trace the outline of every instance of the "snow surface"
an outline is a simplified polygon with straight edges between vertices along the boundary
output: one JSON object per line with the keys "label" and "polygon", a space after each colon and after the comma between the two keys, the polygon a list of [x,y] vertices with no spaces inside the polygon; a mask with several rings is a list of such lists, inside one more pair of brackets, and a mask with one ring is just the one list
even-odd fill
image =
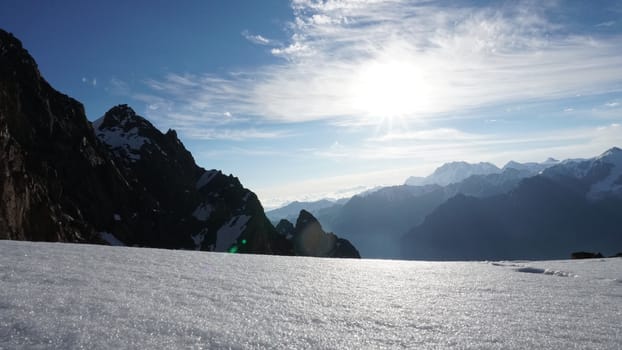
{"label": "snow surface", "polygon": [[224,252],[228,251],[233,244],[244,230],[248,221],[252,217],[247,215],[239,215],[233,217],[224,225],[217,231],[216,252]]}
{"label": "snow surface", "polygon": [[[99,349],[169,349],[173,348],[236,349],[426,349],[449,348],[523,349],[619,349],[622,339],[622,259],[540,262],[423,262],[380,260],[328,259],[230,254],[68,244],[0,241],[0,349],[57,349],[76,348]],[[573,277],[518,272],[525,267],[569,272]]]}

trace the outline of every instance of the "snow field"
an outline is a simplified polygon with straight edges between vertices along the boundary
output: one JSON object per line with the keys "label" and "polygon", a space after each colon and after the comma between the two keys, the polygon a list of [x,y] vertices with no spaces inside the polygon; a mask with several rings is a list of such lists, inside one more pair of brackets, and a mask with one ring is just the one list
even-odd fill
{"label": "snow field", "polygon": [[[622,342],[622,259],[545,262],[424,262],[381,260],[348,260],[248,255],[85,245],[0,241],[0,349],[103,348],[308,349],[414,348],[421,349],[454,348],[521,349],[529,348],[574,349],[619,349]],[[545,270],[566,272],[568,276],[545,274]],[[516,269],[529,268],[542,273],[522,273]]]}

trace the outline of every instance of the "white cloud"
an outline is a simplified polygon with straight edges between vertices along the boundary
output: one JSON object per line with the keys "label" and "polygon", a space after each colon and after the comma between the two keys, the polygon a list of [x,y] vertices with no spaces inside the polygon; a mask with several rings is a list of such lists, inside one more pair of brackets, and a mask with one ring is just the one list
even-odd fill
{"label": "white cloud", "polygon": [[[494,3],[488,8],[445,6],[441,3],[426,1],[372,0],[295,1],[291,3],[295,18],[288,29],[292,32],[289,43],[273,48],[271,52],[285,60],[252,71],[224,76],[172,74],[164,78],[149,81],[150,88],[161,97],[168,100],[188,99],[184,96],[192,96],[196,109],[202,113],[229,111],[236,115],[256,116],[264,120],[291,122],[326,120],[347,125],[356,120],[372,120],[377,117],[396,116],[411,119],[424,119],[455,112],[516,102],[549,100],[618,91],[622,77],[622,54],[621,37],[614,35],[599,37],[592,33],[576,33],[547,17],[547,6],[560,6],[553,11],[563,11],[563,3],[552,2],[545,4],[530,2]],[[247,39],[268,45],[271,41],[263,37],[246,33]]]}
{"label": "white cloud", "polygon": [[620,106],[620,102],[616,101],[612,101],[605,104],[608,107],[612,108]]}
{"label": "white cloud", "polygon": [[610,27],[616,24],[616,21],[607,21],[605,22],[599,23],[595,26],[598,27]]}
{"label": "white cloud", "polygon": [[262,36],[257,34],[257,35],[249,33],[248,31],[242,31],[242,36],[249,41],[255,44],[262,45],[269,45],[273,44],[273,41]]}
{"label": "white cloud", "polygon": [[[371,160],[377,161],[390,159],[399,160],[416,160],[424,162],[442,162],[459,160],[474,161],[489,161],[499,159],[504,162],[513,159],[510,155],[528,155],[538,154],[550,149],[574,147],[577,153],[581,155],[590,154],[595,155],[614,145],[622,145],[622,132],[618,136],[619,123],[611,123],[597,127],[576,127],[553,131],[531,132],[526,136],[520,133],[515,134],[510,131],[501,134],[469,133],[454,129],[445,128],[388,134],[384,136],[369,138],[365,143],[348,146],[340,144],[338,150],[333,146],[322,149],[316,149],[311,152],[314,156],[327,159],[336,158],[348,159]],[[574,157],[570,152],[561,155],[568,157]],[[514,160],[524,160],[523,157]],[[538,159],[529,159],[533,161]]]}
{"label": "white cloud", "polygon": [[286,47],[278,48],[273,48],[271,51],[272,54],[276,56],[281,56],[292,60],[296,58],[307,57],[312,56],[312,52],[308,46],[300,43],[296,42]]}
{"label": "white cloud", "polygon": [[368,141],[377,141],[381,142],[388,141],[406,140],[415,141],[445,141],[449,140],[456,141],[466,141],[478,138],[479,136],[463,132],[459,130],[450,128],[441,128],[435,129],[413,131],[395,131],[378,136],[373,137],[368,139]]}
{"label": "white cloud", "polygon": [[251,128],[238,128],[234,129],[218,128],[220,129],[210,128],[183,127],[176,129],[181,132],[187,137],[192,139],[207,140],[223,140],[240,141],[252,139],[270,139],[287,137],[291,135],[290,132],[281,130],[275,131],[271,131],[259,130]]}
{"label": "white cloud", "polygon": [[90,85],[94,87],[98,86],[97,85],[97,80],[96,78],[92,78],[90,79],[86,77],[82,77],[81,79],[82,83]]}

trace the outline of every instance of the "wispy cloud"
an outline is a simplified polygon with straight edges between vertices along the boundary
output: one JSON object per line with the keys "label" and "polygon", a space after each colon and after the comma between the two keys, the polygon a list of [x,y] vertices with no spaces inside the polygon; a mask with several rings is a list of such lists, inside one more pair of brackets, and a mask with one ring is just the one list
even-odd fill
{"label": "wispy cloud", "polygon": [[[356,184],[368,189],[380,185],[393,185],[402,183],[409,176],[427,176],[437,167],[446,162],[460,160],[472,162],[488,161],[502,167],[509,160],[524,162],[543,161],[549,157],[564,159],[582,157],[586,158],[596,156],[614,145],[622,145],[622,123],[611,123],[595,127],[583,127],[532,134],[528,136],[507,134],[502,135],[467,133],[457,130],[443,129],[415,132],[405,136],[421,140],[417,142],[411,141],[395,144],[395,139],[370,139],[365,145],[352,145],[337,143],[329,144],[323,149],[300,151],[297,156],[320,158],[324,161],[335,160],[394,161],[395,166],[380,170],[347,174],[320,179],[304,179],[271,187],[258,188],[257,192],[265,206],[275,207],[292,200],[313,200],[348,196],[362,191],[362,189],[346,194],[339,194],[340,190]],[[428,139],[428,135],[459,135],[459,139],[434,137],[431,143]]]}
{"label": "wispy cloud", "polygon": [[90,85],[94,87],[98,86],[97,85],[97,80],[96,78],[92,78],[90,79],[86,77],[82,77],[81,82],[82,80],[82,83]]}
{"label": "wispy cloud", "polygon": [[189,127],[184,127],[177,130],[183,132],[188,138],[203,140],[226,140],[239,141],[253,139],[268,139],[281,138],[291,136],[291,133],[287,131],[281,131],[259,130],[251,128],[224,129],[222,128],[217,129]]}
{"label": "wispy cloud", "polygon": [[599,23],[595,26],[598,27],[610,27],[616,24],[616,21],[607,21],[605,22]]}
{"label": "wispy cloud", "polygon": [[613,35],[599,37],[592,33],[576,33],[548,16],[550,12],[563,11],[563,3],[552,2],[544,4],[532,2],[493,3],[487,8],[452,5],[431,1],[369,0],[332,0],[328,1],[294,0],[291,4],[296,19],[290,24],[290,42],[280,45],[258,34],[242,33],[247,39],[258,44],[275,46],[270,51],[284,60],[237,75],[221,76],[172,74],[164,78],[149,81],[148,85],[158,96],[168,100],[187,100],[190,95],[197,111],[205,113],[229,111],[235,115],[253,116],[265,120],[296,122],[315,120],[349,121],[374,117],[393,116],[415,119],[430,118],[449,113],[526,100],[546,100],[617,91],[622,81],[622,37]]}
{"label": "wispy cloud", "polygon": [[368,141],[376,141],[376,142],[404,140],[413,141],[437,141],[442,140],[465,141],[479,138],[478,135],[466,133],[456,129],[450,128],[440,128],[438,129],[434,129],[415,131],[393,131],[382,135],[369,138]]}
{"label": "wispy cloud", "polygon": [[622,130],[619,123],[611,123],[595,127],[579,127],[549,131],[533,132],[527,136],[520,133],[514,134],[509,131],[504,133],[470,133],[450,128],[446,128],[388,134],[384,136],[369,138],[365,143],[352,145],[339,144],[339,148],[332,145],[313,151],[313,155],[322,158],[360,159],[365,160],[385,160],[389,159],[431,162],[436,164],[448,161],[460,160],[475,161],[507,161],[511,159],[535,161],[533,154],[544,154],[553,150],[573,147],[574,155],[570,152],[555,154],[549,154],[545,156],[570,157],[596,155],[613,145],[622,145]]}
{"label": "wispy cloud", "polygon": [[262,45],[270,45],[274,44],[274,41],[266,38],[261,35],[257,34],[252,34],[247,31],[242,31],[242,36],[249,41],[255,44]]}

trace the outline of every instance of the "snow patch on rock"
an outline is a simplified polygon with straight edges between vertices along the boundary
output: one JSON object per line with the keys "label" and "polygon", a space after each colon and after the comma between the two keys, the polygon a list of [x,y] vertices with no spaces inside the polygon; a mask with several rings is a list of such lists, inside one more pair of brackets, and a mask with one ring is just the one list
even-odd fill
{"label": "snow patch on rock", "polygon": [[244,230],[251,216],[247,215],[239,215],[233,217],[224,225],[217,231],[216,251],[221,252],[229,251],[228,250],[237,239]]}
{"label": "snow patch on rock", "polygon": [[[102,129],[96,128],[96,135],[101,141],[110,147],[116,155],[122,157],[124,153],[120,150],[124,150],[125,156],[131,161],[136,161],[141,159],[140,154],[138,152],[144,144],[151,143],[151,140],[145,137],[139,135],[137,126],[126,131],[121,127],[115,127]],[[94,126],[101,126],[101,122],[99,120],[93,123]]]}
{"label": "snow patch on rock", "polygon": [[204,203],[203,203],[196,208],[192,214],[193,217],[200,221],[207,221],[214,210],[214,209],[210,204]]}
{"label": "snow patch on rock", "polygon": [[100,232],[99,234],[102,239],[110,245],[113,246],[125,246],[125,244],[116,238],[112,233],[106,232]]}
{"label": "snow patch on rock", "polygon": [[199,232],[199,233],[192,235],[191,236],[191,237],[195,244],[195,250],[200,250],[203,242],[208,231],[207,229],[204,229]]}

